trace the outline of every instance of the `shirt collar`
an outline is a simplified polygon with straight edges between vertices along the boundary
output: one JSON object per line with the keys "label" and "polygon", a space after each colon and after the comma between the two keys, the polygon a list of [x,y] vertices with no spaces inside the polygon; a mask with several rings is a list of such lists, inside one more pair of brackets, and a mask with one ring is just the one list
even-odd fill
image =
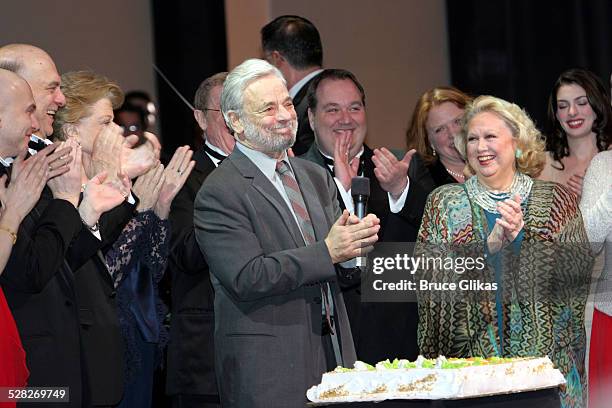
{"label": "shirt collar", "polygon": [[[264,153],[250,148],[237,141],[235,146],[252,161],[255,165],[269,180],[273,180],[275,176],[277,159],[272,158]],[[287,161],[287,157],[286,152],[281,159]]]}
{"label": "shirt collar", "polygon": [[7,168],[10,167],[14,160],[14,159],[10,157],[4,158],[0,157],[0,164],[5,167]]}
{"label": "shirt collar", "polygon": [[29,146],[28,150],[30,154],[30,155],[34,155],[40,150],[46,146],[53,144],[54,143],[50,140],[45,138],[42,138],[34,134],[32,134],[30,138]]}
{"label": "shirt collar", "polygon": [[[333,167],[334,158],[324,153],[319,149],[320,154],[325,158],[327,159],[326,162],[328,165]],[[359,159],[362,155],[364,151],[364,148],[362,144],[362,147],[355,157]],[[331,160],[331,165],[330,163]]]}
{"label": "shirt collar", "polygon": [[317,70],[312,72],[307,75],[293,85],[289,91],[289,95],[293,98],[294,98],[304,85],[314,77],[319,74],[323,71],[323,69],[319,69]]}
{"label": "shirt collar", "polygon": [[223,150],[216,146],[212,144],[207,140],[206,139],[204,143],[212,150],[226,157],[227,155]]}
{"label": "shirt collar", "polygon": [[216,146],[213,145],[206,140],[205,139],[204,146],[204,154],[210,158],[216,167],[228,156],[223,151]]}

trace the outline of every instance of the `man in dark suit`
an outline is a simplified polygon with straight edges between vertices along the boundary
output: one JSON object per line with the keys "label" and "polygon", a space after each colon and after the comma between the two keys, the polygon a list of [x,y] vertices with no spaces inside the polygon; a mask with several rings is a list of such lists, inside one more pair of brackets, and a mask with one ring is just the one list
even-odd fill
{"label": "man in dark suit", "polygon": [[[370,178],[370,196],[368,202],[368,210],[378,215],[381,221],[380,242],[415,242],[426,199],[431,187],[422,185],[419,181],[427,174],[410,174],[423,167],[412,163],[414,151],[408,152],[400,161],[386,148],[371,150],[364,142],[367,130],[365,95],[363,88],[352,73],[344,70],[328,69],[317,76],[311,85],[309,97],[309,120],[315,134],[315,142],[302,158],[315,162],[327,170],[334,178],[338,191],[339,204],[353,213],[353,201],[350,193],[352,176],[362,175]],[[388,358],[417,358],[416,330],[418,321],[416,303],[362,303],[359,285],[343,290],[358,358],[373,363]]]}
{"label": "man in dark suit", "polygon": [[[70,386],[70,406],[113,406],[120,401],[123,391],[123,351],[116,311],[114,288],[100,250],[110,246],[132,215],[135,205],[127,203],[122,193],[100,195],[92,184],[80,203],[82,165],[75,159],[67,173],[49,180],[33,210],[26,216],[17,233],[17,241],[2,278],[2,285],[22,338],[31,374],[28,384],[32,386]],[[33,46],[22,44],[13,44],[0,48],[0,66],[8,66],[29,83],[37,109],[31,114],[38,120],[40,138],[51,137],[55,112],[65,104],[65,98],[60,88],[60,77],[52,59],[45,51]],[[73,145],[73,151],[77,150],[77,142],[67,142]],[[113,213],[101,214],[115,207]]]}
{"label": "man in dark suit", "polygon": [[247,60],[229,74],[224,84],[221,107],[227,124],[233,132],[237,142],[233,153],[206,180],[196,199],[194,218],[197,240],[209,264],[215,295],[215,363],[222,407],[304,407],[306,389],[320,381],[322,373],[339,365],[351,366],[356,358],[338,282],[356,279],[355,271],[338,269],[336,265],[361,254],[364,248],[370,248],[377,238],[378,219],[371,214],[361,221],[345,212],[341,215],[335,199],[335,189],[330,176],[317,166],[304,160],[288,158],[286,151],[295,141],[296,115],[281,72],[263,60]]}
{"label": "man in dark suit", "polygon": [[323,54],[321,41],[319,33],[315,26],[308,20],[302,17],[290,15],[285,15],[276,18],[261,29],[261,44],[266,60],[280,70],[286,80],[290,95],[293,99],[298,121],[298,129],[295,143],[292,148],[295,155],[300,155],[306,152],[314,140],[314,135],[308,121],[308,105],[307,96],[310,83],[322,70]]}
{"label": "man in dark suit", "polygon": [[203,132],[204,147],[194,154],[195,166],[184,186],[173,201],[170,216],[172,227],[171,250],[169,261],[169,270],[172,276],[172,318],[168,348],[168,357],[166,391],[172,396],[174,408],[196,407],[200,408],[219,407],[219,399],[214,368],[214,316],[213,312],[214,292],[210,281],[209,270],[195,238],[193,221],[194,203],[197,194],[205,179],[233,150],[235,141],[227,128],[220,109],[220,96],[227,73],[222,72],[205,79],[199,86],[194,99],[194,116]]}

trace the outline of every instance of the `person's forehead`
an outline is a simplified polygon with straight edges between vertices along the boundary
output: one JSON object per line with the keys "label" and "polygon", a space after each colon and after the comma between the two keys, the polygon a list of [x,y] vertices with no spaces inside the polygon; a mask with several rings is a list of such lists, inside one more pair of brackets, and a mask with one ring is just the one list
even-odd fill
{"label": "person's forehead", "polygon": [[113,112],[113,109],[112,104],[109,98],[105,97],[98,99],[96,102],[91,105],[91,109],[102,113],[106,113]]}
{"label": "person's forehead", "polygon": [[457,116],[461,116],[464,112],[464,110],[453,103],[453,102],[448,101],[432,107],[427,116],[426,124],[430,126],[435,126],[446,123],[446,122],[455,120]]}
{"label": "person's forehead", "polygon": [[586,96],[586,91],[580,84],[574,83],[567,83],[569,84],[564,84],[560,86],[557,92],[557,98],[561,98],[565,96],[574,96],[572,97]]}
{"label": "person's forehead", "polygon": [[[219,84],[212,87],[208,95],[207,105],[218,105],[220,103],[220,99],[223,88],[223,84]],[[211,107],[216,108],[216,106]],[[207,106],[210,107],[212,106]]]}
{"label": "person's forehead", "polygon": [[493,112],[488,111],[484,111],[475,115],[469,120],[468,125],[468,129],[471,130],[476,128],[481,129],[489,130],[505,128],[509,130],[509,129],[504,119],[497,114]]}
{"label": "person's forehead", "polygon": [[328,79],[324,79],[319,85],[317,89],[317,94],[318,98],[327,100],[325,102],[332,103],[337,99],[348,97],[356,101],[361,101],[361,95],[356,85],[349,79],[334,79],[330,78]]}
{"label": "person's forehead", "polygon": [[25,64],[24,71],[24,77],[31,83],[43,84],[44,85],[55,82],[60,84],[61,78],[53,61],[48,58],[41,57],[39,58],[34,58]]}
{"label": "person's forehead", "polygon": [[248,84],[245,90],[245,96],[253,100],[260,100],[276,99],[279,97],[284,98],[289,96],[288,91],[282,80],[274,75],[268,75],[257,79]]}
{"label": "person's forehead", "polygon": [[20,111],[26,109],[34,103],[32,92],[29,85],[23,79],[14,83],[11,87],[9,97],[9,105],[12,105]]}

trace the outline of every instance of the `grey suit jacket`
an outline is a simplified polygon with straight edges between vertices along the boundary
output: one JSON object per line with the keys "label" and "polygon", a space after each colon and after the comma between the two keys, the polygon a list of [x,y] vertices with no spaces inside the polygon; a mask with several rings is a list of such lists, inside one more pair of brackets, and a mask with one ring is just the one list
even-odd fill
{"label": "grey suit jacket", "polygon": [[306,389],[320,382],[322,373],[327,371],[323,342],[320,282],[330,282],[336,307],[337,325],[345,365],[353,366],[355,354],[345,309],[338,285],[338,274],[323,240],[339,215],[334,182],[323,168],[300,159],[290,159],[315,231],[317,243],[305,246],[298,227],[284,200],[266,177],[238,148],[228,158],[207,178],[195,201],[195,218],[196,238],[209,264],[215,295],[215,360],[221,402],[224,407],[304,407]]}

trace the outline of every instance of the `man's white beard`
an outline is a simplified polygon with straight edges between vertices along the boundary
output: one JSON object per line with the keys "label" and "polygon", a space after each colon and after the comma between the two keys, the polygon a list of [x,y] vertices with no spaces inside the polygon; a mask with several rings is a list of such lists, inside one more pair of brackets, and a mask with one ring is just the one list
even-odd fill
{"label": "man's white beard", "polygon": [[244,118],[244,135],[246,140],[252,145],[262,151],[267,152],[279,153],[284,151],[291,147],[295,143],[297,130],[297,119],[290,122],[291,130],[292,130],[290,139],[286,139],[285,135],[277,136],[274,128],[265,129],[265,130],[252,123],[248,118]]}

